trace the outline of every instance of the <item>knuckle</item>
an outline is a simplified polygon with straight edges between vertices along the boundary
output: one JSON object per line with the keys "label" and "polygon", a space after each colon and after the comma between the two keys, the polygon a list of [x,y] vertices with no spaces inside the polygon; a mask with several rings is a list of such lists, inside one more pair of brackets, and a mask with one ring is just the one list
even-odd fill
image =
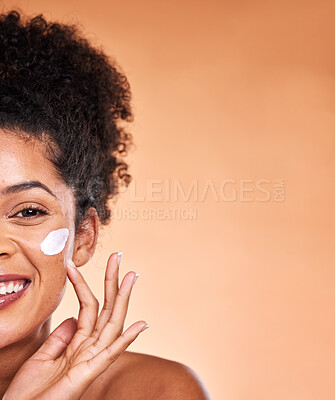
{"label": "knuckle", "polygon": [[97,299],[94,295],[91,296],[93,297],[88,300],[85,300],[81,301],[80,305],[80,309],[89,308],[99,309],[99,303]]}
{"label": "knuckle", "polygon": [[117,294],[117,298],[120,298],[118,299],[123,300],[124,298],[124,294],[120,292],[120,289]]}
{"label": "knuckle", "polygon": [[91,336],[96,339],[98,337],[99,333],[99,328],[95,327],[93,331]]}
{"label": "knuckle", "polygon": [[108,325],[112,325],[111,326],[114,331],[116,331],[117,336],[120,336],[123,330],[123,324],[118,323],[116,322],[112,319],[110,320],[108,320],[107,323]]}
{"label": "knuckle", "polygon": [[135,340],[136,336],[133,335],[135,334],[130,334],[130,333],[128,330],[126,331],[122,334],[122,336],[124,339],[124,341],[130,344],[131,342]]}
{"label": "knuckle", "polygon": [[103,309],[106,310],[111,310],[113,307],[113,301],[105,299],[103,306]]}
{"label": "knuckle", "polygon": [[110,325],[112,328],[118,327],[117,326],[114,320],[112,319],[110,320],[108,320],[106,324]]}
{"label": "knuckle", "polygon": [[119,355],[120,354],[115,353],[115,351],[112,346],[113,345],[110,345],[106,347],[106,350],[108,355],[108,359],[113,362],[118,359]]}

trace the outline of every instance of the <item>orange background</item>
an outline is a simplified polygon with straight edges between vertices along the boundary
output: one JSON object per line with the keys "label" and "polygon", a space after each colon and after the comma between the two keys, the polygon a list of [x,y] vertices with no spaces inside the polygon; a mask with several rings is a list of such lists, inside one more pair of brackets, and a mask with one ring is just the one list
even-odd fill
{"label": "orange background", "polygon": [[[179,361],[188,365],[198,373],[213,399],[237,400],[284,399],[335,399],[335,358],[334,311],[335,306],[334,231],[334,166],[334,103],[335,91],[334,70],[335,4],[330,1],[184,1],[26,0],[1,2],[5,10],[17,5],[26,13],[44,13],[45,17],[79,25],[88,38],[118,60],[132,85],[135,121],[130,128],[138,148],[128,156],[133,181],[114,207],[137,212],[134,219],[122,216],[103,229],[95,257],[81,270],[101,304],[103,300],[103,279],[107,256],[114,251],[123,250],[121,276],[131,269],[141,274],[132,294],[126,326],[140,319],[146,320],[151,326],[127,349]],[[166,191],[152,193],[152,180],[179,182],[187,191],[196,180],[200,198],[208,182],[212,182],[218,192],[224,181],[233,181],[225,186],[226,198],[216,197],[211,188],[204,199],[191,197],[186,201],[169,199]],[[170,218],[158,220],[143,218],[142,210],[168,210],[172,208],[196,209],[196,218],[183,220]],[[53,319],[53,328],[66,318],[78,314],[78,303],[69,282],[66,294]],[[258,189],[261,181],[266,181],[270,199]],[[278,189],[276,179],[285,186]],[[163,185],[154,183],[157,191]]]}

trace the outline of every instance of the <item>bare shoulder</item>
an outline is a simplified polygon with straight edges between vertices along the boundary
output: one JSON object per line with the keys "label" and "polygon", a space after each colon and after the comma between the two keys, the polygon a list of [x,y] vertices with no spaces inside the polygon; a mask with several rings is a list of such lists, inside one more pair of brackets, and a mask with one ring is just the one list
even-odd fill
{"label": "bare shoulder", "polygon": [[182,363],[146,354],[125,351],[105,372],[97,384],[96,388],[90,388],[91,396],[86,398],[94,399],[93,391],[97,390],[98,398],[102,400],[111,400],[115,399],[122,400],[176,400],[180,399],[187,400],[210,400],[208,392],[200,378],[194,370]]}

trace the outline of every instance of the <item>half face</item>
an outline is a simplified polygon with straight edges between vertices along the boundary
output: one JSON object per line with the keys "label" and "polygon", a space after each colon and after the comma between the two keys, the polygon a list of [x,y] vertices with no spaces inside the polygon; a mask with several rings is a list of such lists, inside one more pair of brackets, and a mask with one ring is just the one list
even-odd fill
{"label": "half face", "polygon": [[73,255],[75,228],[74,224],[75,214],[75,200],[71,189],[66,186],[57,176],[53,164],[47,159],[44,144],[34,138],[28,141],[0,131],[0,277],[6,274],[16,274],[29,277],[30,283],[17,300],[1,309],[1,301],[5,298],[0,295],[0,348],[17,341],[35,331],[41,324],[47,320],[60,303],[64,293],[67,279],[66,260]]}

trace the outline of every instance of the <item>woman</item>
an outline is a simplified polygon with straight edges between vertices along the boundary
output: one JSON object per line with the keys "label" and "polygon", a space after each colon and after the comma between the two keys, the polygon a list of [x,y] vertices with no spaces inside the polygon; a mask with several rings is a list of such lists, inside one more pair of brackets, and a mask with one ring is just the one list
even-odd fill
{"label": "woman", "polygon": [[[132,120],[129,84],[114,62],[79,36],[76,27],[46,21],[42,15],[23,19],[18,10],[0,14],[0,256],[0,355],[1,359],[0,380],[0,395],[3,400],[22,399],[103,399],[209,399],[208,394],[194,371],[180,363],[148,355],[124,351],[148,326],[145,321],[137,321],[123,331],[130,296],[137,274],[133,271],[126,273],[119,287],[118,272],[122,252],[113,252],[108,260],[105,277],[105,299],[100,315],[98,301],[86,283],[78,268],[88,262],[94,253],[100,224],[108,224],[110,217],[107,200],[116,196],[122,182],[128,185],[132,177],[127,173],[127,165],[122,159],[131,144],[131,135],[125,132],[120,122]],[[78,319],[70,318],[64,321],[50,334],[51,316],[63,297],[67,276],[73,285],[80,304]]]}

